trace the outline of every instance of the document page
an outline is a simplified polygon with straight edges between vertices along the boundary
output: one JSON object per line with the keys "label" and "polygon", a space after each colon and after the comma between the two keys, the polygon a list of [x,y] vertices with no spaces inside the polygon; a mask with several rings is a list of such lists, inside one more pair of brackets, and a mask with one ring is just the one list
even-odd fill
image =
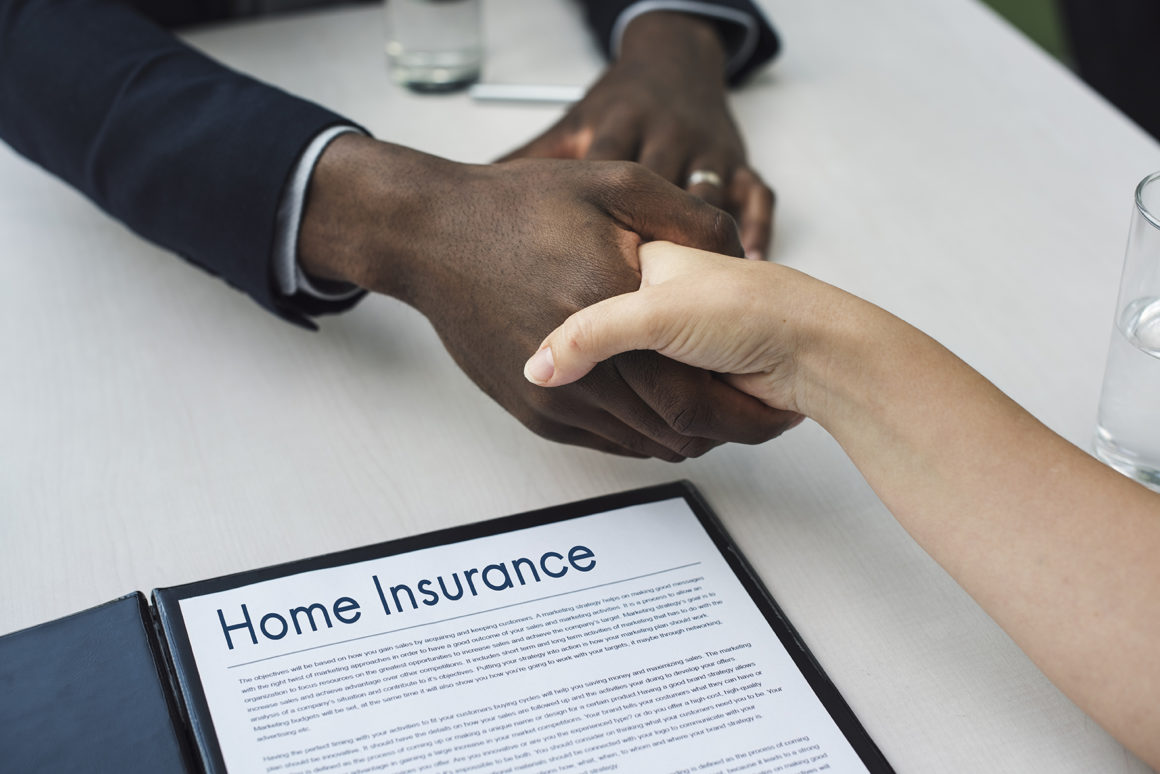
{"label": "document page", "polygon": [[180,608],[226,767],[238,772],[794,772],[866,772],[864,766],[684,499],[674,498],[342,566],[292,575],[180,601]]}

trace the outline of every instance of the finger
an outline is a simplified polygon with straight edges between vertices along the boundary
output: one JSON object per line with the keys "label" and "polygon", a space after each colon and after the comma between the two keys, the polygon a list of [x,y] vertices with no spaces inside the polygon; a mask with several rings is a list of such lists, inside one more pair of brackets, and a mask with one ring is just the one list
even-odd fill
{"label": "finger", "polygon": [[[687,168],[684,184],[686,190],[712,206],[728,210],[726,192],[733,170],[733,164],[720,156],[707,155],[694,158]],[[737,212],[730,211],[731,216]]]}
{"label": "finger", "polygon": [[775,193],[757,174],[744,167],[735,174],[729,190],[729,197],[734,206],[730,208],[738,213],[741,241],[745,257],[752,260],[763,260],[767,257],[773,236],[774,211],[776,200]]}
{"label": "finger", "polygon": [[707,371],[679,363],[654,353],[639,352],[615,357],[613,361],[624,380],[652,410],[656,412],[680,436],[711,439],[718,442],[762,443],[776,437],[800,420],[797,414],[772,408],[753,397],[731,387]]}
{"label": "finger", "polygon": [[590,372],[595,365],[617,354],[640,349],[661,349],[668,343],[663,338],[664,332],[683,318],[671,305],[650,302],[650,287],[640,291],[612,297],[574,313],[546,338],[540,349],[525,363],[524,376],[531,382],[541,386],[556,387],[575,382]]}
{"label": "finger", "polygon": [[[676,431],[670,421],[656,412],[625,379],[615,359],[573,386],[586,391],[586,403],[600,410],[596,413],[577,408],[575,403],[569,404],[566,421],[598,434],[623,447],[649,456],[674,462],[703,454],[721,442],[716,440]],[[551,415],[554,403],[545,403],[541,409],[541,414]],[[636,374],[642,373],[629,364],[629,372]]]}
{"label": "finger", "polygon": [[520,158],[546,158],[579,159],[583,158],[591,138],[591,130],[577,129],[569,116],[565,116],[542,134],[517,149],[513,150],[496,160],[499,163]]}
{"label": "finger", "polygon": [[614,116],[595,128],[591,139],[583,158],[593,161],[636,161],[640,143],[640,136],[635,120],[629,117],[621,118]]}
{"label": "finger", "polygon": [[550,441],[566,445],[579,446],[597,451],[628,457],[643,459],[653,456],[639,451],[631,450],[600,435],[587,430],[560,422],[549,421],[542,418],[534,423],[524,422],[535,434]]}
{"label": "finger", "polygon": [[[602,411],[599,417],[594,416],[588,420],[587,424],[591,431],[598,436],[613,439],[608,441],[610,445],[623,450],[622,455],[643,458],[652,458],[674,463],[683,461],[688,457],[699,456],[708,450],[709,446],[692,448],[690,443],[691,439],[669,445],[664,444],[635,429],[630,423],[624,421],[613,413]],[[659,419],[654,421],[659,425]]]}
{"label": "finger", "polygon": [[608,447],[621,454],[679,462],[692,454],[701,454],[716,443],[709,441],[699,446],[690,445],[690,439],[680,438],[658,417],[649,409],[623,381],[612,364],[603,364],[584,380],[556,391],[540,391],[527,405],[529,410],[518,415],[523,424],[542,437],[565,443],[573,443],[574,430],[582,431],[577,437],[585,440],[584,444],[590,448],[606,448],[584,434],[602,438]]}
{"label": "finger", "polygon": [[733,256],[743,255],[737,223],[727,213],[668,183],[640,165],[624,165],[602,173],[599,179],[603,185],[596,191],[595,200],[613,217],[645,241],[666,241]]}
{"label": "finger", "polygon": [[679,144],[672,139],[663,137],[658,139],[650,139],[645,142],[640,153],[639,163],[654,172],[665,180],[678,186],[684,186],[685,154],[679,149]]}
{"label": "finger", "polygon": [[[668,450],[673,456],[672,461],[700,456],[721,443],[721,441],[679,431],[670,420],[658,413],[656,409],[662,403],[648,400],[629,379],[640,381],[648,370],[639,366],[636,361],[643,360],[673,363],[651,352],[633,352],[614,357],[605,367],[616,376],[615,381],[605,378],[591,381],[592,397],[613,417],[636,432],[648,438]],[[679,392],[682,385],[677,381],[672,387]],[[670,459],[655,454],[661,459]]]}
{"label": "finger", "polygon": [[671,450],[634,431],[599,407],[592,404],[590,391],[577,384],[555,396],[553,400],[545,401],[531,412],[517,415],[521,422],[535,434],[548,440],[568,445],[575,445],[625,456],[644,458],[656,457],[678,461]]}
{"label": "finger", "polygon": [[613,364],[606,364],[581,382],[566,389],[572,399],[565,403],[555,401],[543,403],[536,419],[527,425],[543,436],[540,426],[545,424],[573,426],[606,439],[610,443],[633,454],[675,462],[681,461],[690,456],[698,456],[717,444],[712,441],[682,437],[676,433],[658,416],[625,384]]}

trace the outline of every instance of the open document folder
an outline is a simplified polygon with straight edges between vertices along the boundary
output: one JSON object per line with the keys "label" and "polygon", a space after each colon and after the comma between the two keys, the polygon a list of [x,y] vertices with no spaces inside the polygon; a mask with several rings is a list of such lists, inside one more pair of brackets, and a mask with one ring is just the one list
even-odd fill
{"label": "open document folder", "polygon": [[[887,763],[692,485],[681,483],[637,490],[154,592],[152,609],[139,596],[0,639],[0,679],[8,689],[0,703],[0,732],[7,759],[19,769],[68,768],[58,755],[100,722],[115,725],[128,700],[109,685],[94,693],[90,674],[104,657],[126,658],[124,642],[105,655],[101,637],[139,622],[138,674],[121,686],[143,682],[162,713],[122,734],[100,729],[107,746],[139,749],[117,760],[148,760],[140,733],[184,757],[189,771],[242,772],[672,772],[687,771],[890,772]],[[42,658],[47,640],[64,636],[85,645],[86,660],[54,664]],[[44,721],[62,701],[89,703],[73,726]],[[122,618],[118,627],[101,626],[106,608]],[[86,620],[63,634],[62,622]]]}

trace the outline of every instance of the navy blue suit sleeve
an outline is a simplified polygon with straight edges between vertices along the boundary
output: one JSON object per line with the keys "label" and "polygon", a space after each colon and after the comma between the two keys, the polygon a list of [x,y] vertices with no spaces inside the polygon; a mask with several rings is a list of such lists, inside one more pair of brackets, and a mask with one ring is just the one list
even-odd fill
{"label": "navy blue suit sleeve", "polygon": [[0,135],[11,147],[72,185],[139,234],[222,277],[267,308],[303,324],[305,314],[339,310],[351,304],[281,299],[273,285],[270,266],[277,206],[284,185],[303,149],[320,130],[337,123],[350,123],[337,114],[234,71],[193,50],[133,7],[111,0],[0,0]]}
{"label": "navy blue suit sleeve", "polygon": [[[739,67],[729,74],[729,80],[732,85],[739,84],[755,71],[775,58],[780,50],[780,40],[775,30],[763,14],[751,0],[696,0],[697,5],[714,6],[727,12],[738,12],[748,15],[757,23],[757,37],[755,43]],[[584,8],[588,22],[606,55],[610,56],[615,23],[622,13],[640,0],[578,0]],[[744,31],[737,25],[722,21],[718,25],[728,45],[736,45],[741,42],[736,37]]]}

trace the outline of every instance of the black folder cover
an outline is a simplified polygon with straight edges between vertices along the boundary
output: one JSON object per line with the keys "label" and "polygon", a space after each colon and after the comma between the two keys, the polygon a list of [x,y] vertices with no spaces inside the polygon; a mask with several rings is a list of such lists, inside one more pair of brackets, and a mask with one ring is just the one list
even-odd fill
{"label": "black folder cover", "polygon": [[195,771],[144,596],[135,593],[103,605],[0,638],[0,770],[16,772],[188,772]]}

